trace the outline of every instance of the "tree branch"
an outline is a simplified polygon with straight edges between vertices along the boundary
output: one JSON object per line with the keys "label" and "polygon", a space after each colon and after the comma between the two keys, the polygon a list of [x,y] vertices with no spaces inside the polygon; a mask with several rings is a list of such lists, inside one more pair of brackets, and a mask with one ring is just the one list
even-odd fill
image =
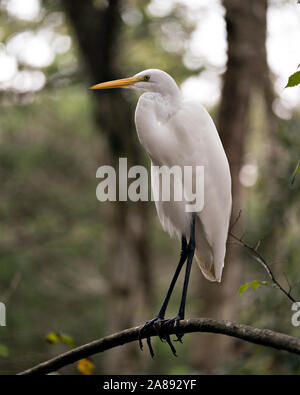
{"label": "tree branch", "polygon": [[[300,355],[300,339],[284,334],[267,329],[261,329],[238,323],[229,321],[216,320],[207,318],[195,318],[181,321],[175,332],[174,328],[165,329],[169,334],[173,334],[177,331],[180,333],[187,333],[198,332],[222,334],[241,339],[256,344],[262,345],[280,350],[284,350],[295,354]],[[94,341],[76,348],[35,366],[18,374],[23,375],[46,374],[57,370],[81,359],[89,357],[97,353],[138,340],[139,331],[142,327],[135,327]],[[150,336],[156,336],[157,334],[153,328],[149,327],[143,333],[143,338]]]}

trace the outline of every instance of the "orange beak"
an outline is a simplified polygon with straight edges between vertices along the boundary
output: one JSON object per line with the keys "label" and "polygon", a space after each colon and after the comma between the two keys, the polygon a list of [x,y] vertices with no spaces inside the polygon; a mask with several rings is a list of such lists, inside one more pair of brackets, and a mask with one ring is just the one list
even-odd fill
{"label": "orange beak", "polygon": [[128,87],[133,85],[137,82],[141,81],[145,78],[142,76],[136,76],[132,77],[121,79],[105,82],[97,84],[89,88],[93,90],[100,89],[108,89],[117,88]]}

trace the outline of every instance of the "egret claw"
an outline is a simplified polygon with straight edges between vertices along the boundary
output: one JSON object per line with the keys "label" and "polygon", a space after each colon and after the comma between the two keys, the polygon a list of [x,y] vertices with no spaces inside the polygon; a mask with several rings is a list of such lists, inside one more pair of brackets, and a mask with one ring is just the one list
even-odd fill
{"label": "egret claw", "polygon": [[[144,326],[139,330],[138,340],[140,349],[143,350],[142,335],[146,328],[153,327],[156,331],[161,340],[162,340],[161,333],[160,328],[161,330],[161,325],[162,319],[159,317],[155,317],[155,318],[151,320],[146,322]],[[146,339],[149,350],[152,359],[154,356],[154,352],[151,343],[151,339],[148,335]]]}
{"label": "egret claw", "polygon": [[151,338],[149,337],[147,337],[147,343],[152,360],[154,357],[154,353],[151,342]]}
{"label": "egret claw", "polygon": [[[181,317],[177,316],[171,319],[165,320],[159,317],[155,317],[155,318],[151,320],[146,322],[144,326],[140,329],[138,338],[139,342],[140,349],[143,350],[142,337],[143,333],[146,329],[151,327],[154,328],[158,336],[162,342],[167,342],[174,356],[178,357],[177,356],[176,350],[173,344],[169,334],[163,328],[169,328],[173,326],[174,330],[179,324]],[[152,359],[154,357],[154,353],[153,348],[151,342],[151,337],[147,335],[146,339],[150,354]],[[182,343],[183,334],[179,333],[175,333],[177,339],[173,341]]]}
{"label": "egret claw", "polygon": [[167,334],[166,337],[166,341],[168,344],[174,356],[177,357],[177,355],[175,347],[174,347],[170,338],[169,334]]}
{"label": "egret claw", "polygon": [[[179,323],[181,319],[179,316],[177,316],[173,318],[165,321],[164,324],[165,325],[168,327],[171,327],[173,324],[173,329],[176,329],[179,325]],[[181,333],[175,333],[177,339],[173,341],[178,342],[180,342],[182,345],[182,337],[185,335]]]}

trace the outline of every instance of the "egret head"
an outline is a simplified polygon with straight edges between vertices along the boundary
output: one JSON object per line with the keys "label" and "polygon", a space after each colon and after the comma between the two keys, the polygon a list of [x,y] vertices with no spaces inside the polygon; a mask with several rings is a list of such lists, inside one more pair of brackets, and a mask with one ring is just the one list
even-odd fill
{"label": "egret head", "polygon": [[100,89],[123,88],[128,88],[145,91],[159,93],[163,95],[175,95],[179,93],[179,89],[176,83],[172,77],[164,71],[157,69],[147,69],[137,74],[132,77],[111,81],[98,84],[91,87],[90,89]]}

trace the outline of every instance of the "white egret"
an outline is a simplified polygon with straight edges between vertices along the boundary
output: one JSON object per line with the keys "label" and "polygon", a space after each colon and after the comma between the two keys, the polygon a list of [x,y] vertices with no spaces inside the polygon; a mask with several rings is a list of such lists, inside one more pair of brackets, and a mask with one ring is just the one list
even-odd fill
{"label": "white egret", "polygon": [[[180,320],[184,319],[186,296],[192,262],[194,254],[205,279],[221,282],[222,271],[224,262],[232,202],[231,193],[231,177],[227,158],[213,120],[201,104],[184,99],[174,79],[166,72],[156,69],[149,69],[139,73],[132,77],[97,84],[90,89],[104,89],[124,87],[145,91],[139,98],[135,114],[135,120],[138,137],[142,145],[145,149],[151,161],[151,168],[154,172],[156,167],[165,165],[170,168],[176,165],[181,167],[188,166],[204,166],[204,208],[199,212],[186,212],[186,200],[178,201],[164,201],[160,199],[155,203],[159,219],[164,229],[171,234],[175,233],[181,238],[182,246],[179,262],[168,291],[157,317],[146,323],[142,330],[152,325],[158,330],[159,335],[168,342],[175,355],[175,350],[168,335],[162,333],[163,327],[165,323],[176,326]],[[182,297],[179,311],[177,316],[170,320],[165,321],[165,314],[168,303],[180,271],[186,260],[187,262]],[[152,188],[154,192],[158,190],[157,178],[152,177]],[[152,357],[153,353],[149,337],[147,340]],[[194,171],[191,183],[195,184],[196,173]],[[178,332],[177,336],[180,341],[182,336]]]}

